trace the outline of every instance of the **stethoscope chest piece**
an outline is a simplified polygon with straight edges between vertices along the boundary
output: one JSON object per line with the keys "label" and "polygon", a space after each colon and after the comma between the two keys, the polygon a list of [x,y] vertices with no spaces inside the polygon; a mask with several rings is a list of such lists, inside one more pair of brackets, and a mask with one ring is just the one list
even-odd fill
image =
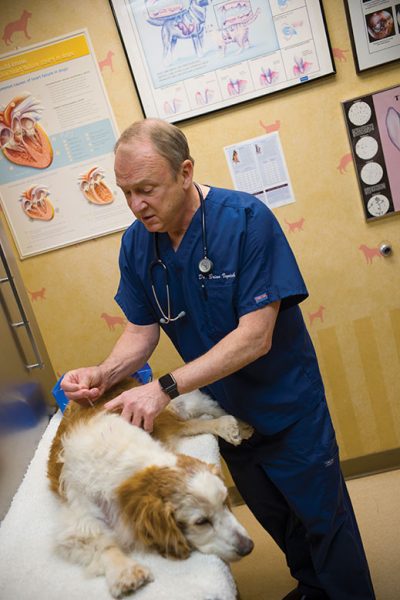
{"label": "stethoscope chest piece", "polygon": [[212,271],[213,267],[213,263],[212,262],[209,258],[205,256],[200,261],[198,266],[199,270],[202,275],[209,275]]}

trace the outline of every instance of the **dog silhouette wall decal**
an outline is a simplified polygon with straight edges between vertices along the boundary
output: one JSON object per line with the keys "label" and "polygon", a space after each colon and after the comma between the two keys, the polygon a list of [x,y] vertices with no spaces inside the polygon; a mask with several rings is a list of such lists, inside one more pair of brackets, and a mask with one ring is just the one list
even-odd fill
{"label": "dog silhouette wall decal", "polygon": [[339,60],[341,62],[347,62],[347,59],[346,54],[348,51],[347,49],[335,48],[333,48],[332,51],[333,52],[333,56]]}
{"label": "dog silhouette wall decal", "polygon": [[31,39],[31,36],[29,36],[27,29],[29,19],[32,17],[32,13],[24,9],[19,19],[12,21],[5,25],[3,34],[2,38],[6,45],[10,45],[12,42],[12,37],[14,33],[20,32],[24,33],[24,34],[27,39]]}
{"label": "dog silhouette wall decal", "polygon": [[43,301],[44,300],[47,298],[45,296],[46,288],[42,287],[41,289],[36,291],[32,291],[28,290],[29,293],[31,297],[31,301],[33,302],[39,300],[39,299]]}
{"label": "dog silhouette wall decal", "polygon": [[380,252],[378,247],[369,247],[364,244],[359,245],[359,249],[363,254],[366,260],[367,264],[371,264],[373,262],[373,258],[376,257],[381,258],[382,256]]}
{"label": "dog silhouette wall decal", "polygon": [[260,119],[259,123],[266,133],[270,133],[281,130],[280,129],[281,122],[279,121],[281,120],[275,120],[275,122],[270,124],[263,124],[265,123],[261,120]]}
{"label": "dog silhouette wall decal", "polygon": [[289,229],[289,233],[295,232],[296,230],[299,231],[303,231],[303,227],[305,220],[303,216],[302,218],[297,221],[293,222],[290,222],[285,219],[285,223],[288,225]]}
{"label": "dog silhouette wall decal", "polygon": [[342,156],[339,163],[337,167],[341,175],[347,172],[347,167],[353,160],[352,154],[350,153],[349,153]]}
{"label": "dog silhouette wall decal", "polygon": [[110,49],[107,53],[106,57],[102,60],[98,61],[99,67],[102,72],[105,67],[106,67],[110,68],[112,72],[114,72],[113,65],[113,60],[114,52]]}
{"label": "dog silhouette wall decal", "polygon": [[309,314],[310,327],[313,324],[314,320],[318,319],[322,322],[324,322],[323,314],[325,309],[325,307],[321,305],[320,306],[317,311],[314,312]]}
{"label": "dog silhouette wall decal", "polygon": [[107,325],[109,330],[111,331],[115,330],[115,326],[118,325],[123,326],[127,322],[126,321],[123,317],[119,316],[113,316],[106,313],[101,313],[100,318],[104,319],[104,320]]}

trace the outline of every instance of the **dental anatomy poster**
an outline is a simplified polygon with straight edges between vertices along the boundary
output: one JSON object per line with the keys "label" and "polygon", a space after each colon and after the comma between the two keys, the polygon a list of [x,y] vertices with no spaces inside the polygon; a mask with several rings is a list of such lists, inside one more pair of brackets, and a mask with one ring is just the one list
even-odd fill
{"label": "dental anatomy poster", "polygon": [[367,221],[400,212],[400,85],[374,93],[343,102],[343,109],[345,118],[365,214]]}
{"label": "dental anatomy poster", "polygon": [[303,83],[334,72],[334,68],[320,0],[110,0],[142,105],[146,117],[157,117],[172,122],[177,122]]}
{"label": "dental anatomy poster", "polygon": [[267,205],[271,209],[295,202],[294,196],[278,131],[225,147],[224,151],[235,189],[249,193],[256,197]]}
{"label": "dental anatomy poster", "polygon": [[0,195],[2,207],[22,258],[104,235],[127,227],[134,219],[115,183],[113,168],[113,147],[118,135],[116,125],[87,32],[84,30],[0,56]]}

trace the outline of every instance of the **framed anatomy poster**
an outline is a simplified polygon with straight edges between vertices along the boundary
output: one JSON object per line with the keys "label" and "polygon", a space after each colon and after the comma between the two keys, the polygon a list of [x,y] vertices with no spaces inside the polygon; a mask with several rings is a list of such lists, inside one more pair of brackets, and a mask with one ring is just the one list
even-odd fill
{"label": "framed anatomy poster", "polygon": [[134,220],[122,193],[115,184],[113,165],[113,148],[118,135],[114,118],[87,32],[82,30],[0,56],[0,200],[21,257],[23,258],[93,238],[126,228]]}
{"label": "framed anatomy poster", "polygon": [[162,118],[170,122],[178,122],[307,82],[335,72],[322,7],[320,0],[109,0],[111,4],[145,116]]}
{"label": "framed anatomy poster", "polygon": [[400,0],[344,0],[347,18],[351,39],[356,68],[358,72],[392,62],[400,59]]}
{"label": "framed anatomy poster", "polygon": [[379,218],[400,212],[400,85],[343,102],[343,108],[357,176],[365,214],[367,220]]}

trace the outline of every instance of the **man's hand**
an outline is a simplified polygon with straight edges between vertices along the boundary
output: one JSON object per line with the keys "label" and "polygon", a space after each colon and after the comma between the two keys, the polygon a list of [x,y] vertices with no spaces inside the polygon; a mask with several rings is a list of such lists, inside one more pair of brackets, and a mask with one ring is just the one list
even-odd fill
{"label": "man's hand", "polygon": [[121,416],[126,420],[134,425],[141,427],[148,432],[152,432],[154,419],[165,407],[170,401],[168,396],[162,390],[157,380],[145,385],[127,390],[104,405],[105,410],[113,411],[117,409],[122,409]]}
{"label": "man's hand", "polygon": [[97,366],[91,367],[81,368],[67,372],[64,377],[61,383],[61,387],[68,399],[76,402],[82,405],[92,404],[103,394],[106,389],[106,378],[102,369]]}

